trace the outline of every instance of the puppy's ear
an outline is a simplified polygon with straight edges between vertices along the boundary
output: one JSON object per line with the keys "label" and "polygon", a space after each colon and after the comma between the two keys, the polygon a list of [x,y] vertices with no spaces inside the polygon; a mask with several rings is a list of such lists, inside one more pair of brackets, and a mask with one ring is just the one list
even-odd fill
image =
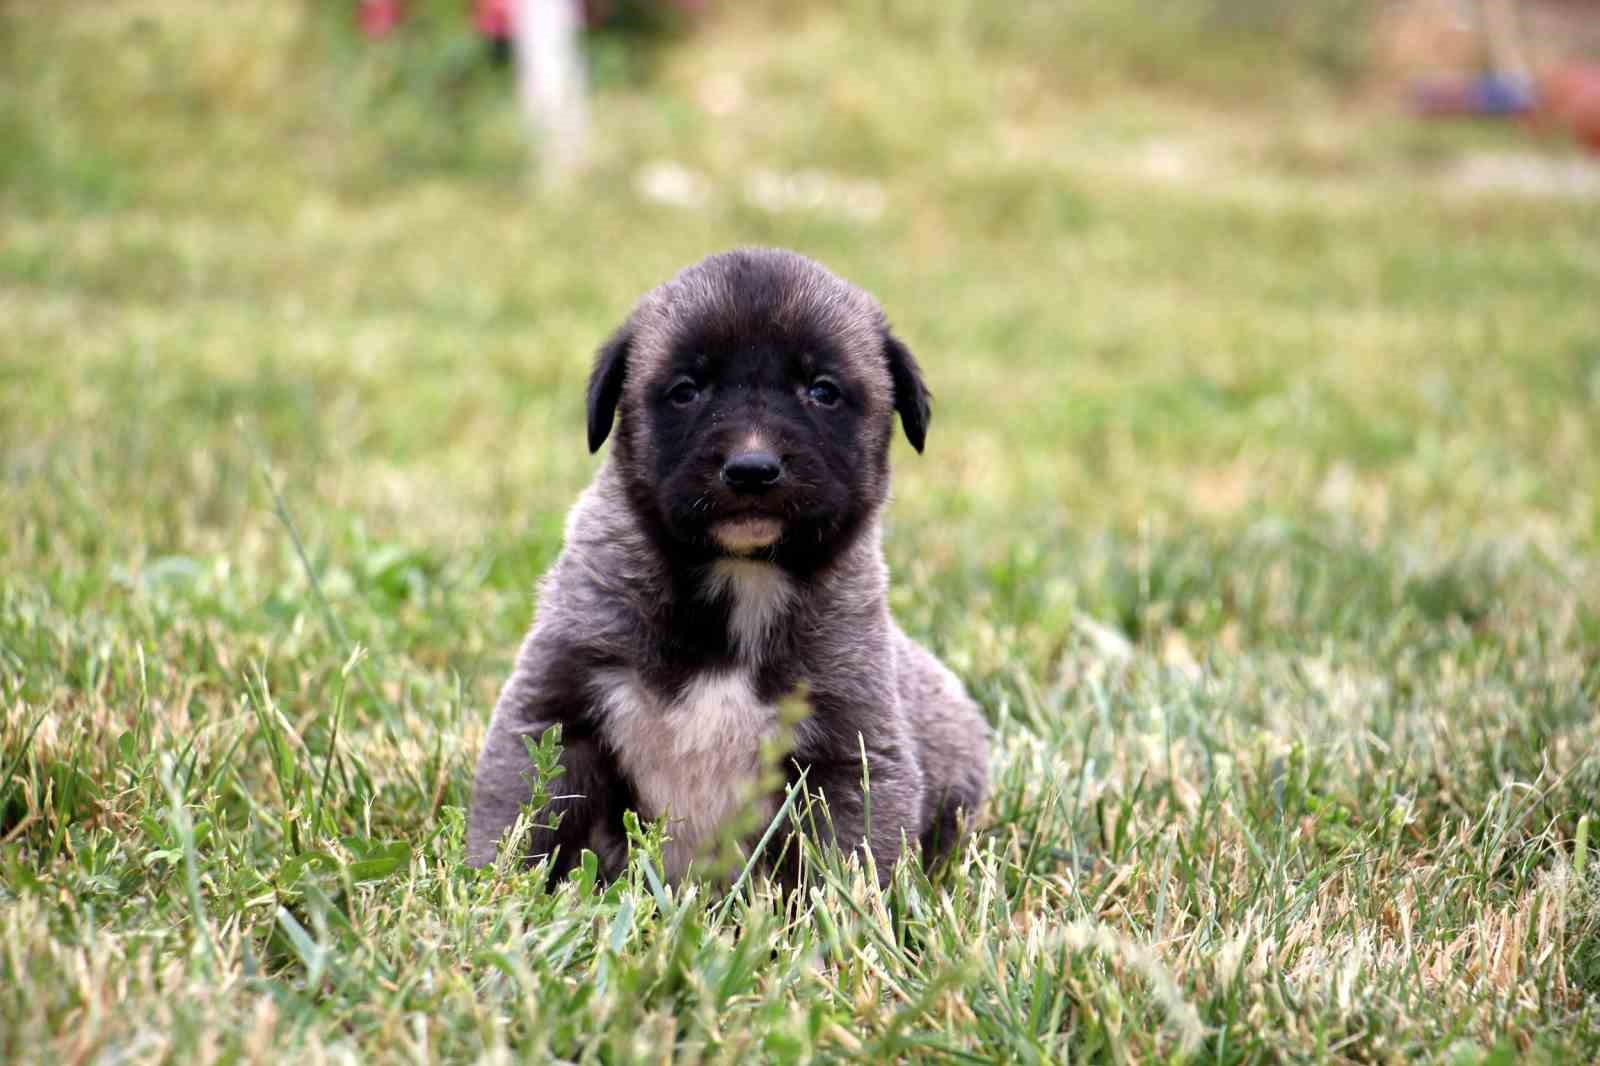
{"label": "puppy's ear", "polygon": [[599,349],[587,388],[587,439],[590,453],[597,452],[609,435],[621,393],[632,336],[631,325],[624,325]]}
{"label": "puppy's ear", "polygon": [[922,452],[931,415],[931,395],[924,382],[919,365],[910,351],[901,341],[886,330],[884,334],[885,351],[893,386],[894,405],[907,438],[918,453]]}

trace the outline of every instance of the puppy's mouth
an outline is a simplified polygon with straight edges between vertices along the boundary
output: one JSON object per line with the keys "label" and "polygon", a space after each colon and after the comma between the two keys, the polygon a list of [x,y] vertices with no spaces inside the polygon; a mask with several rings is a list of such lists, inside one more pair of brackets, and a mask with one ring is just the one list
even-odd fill
{"label": "puppy's mouth", "polygon": [[736,555],[748,555],[772,546],[783,534],[783,521],[767,514],[747,513],[717,520],[711,524],[709,531],[714,541],[724,550]]}

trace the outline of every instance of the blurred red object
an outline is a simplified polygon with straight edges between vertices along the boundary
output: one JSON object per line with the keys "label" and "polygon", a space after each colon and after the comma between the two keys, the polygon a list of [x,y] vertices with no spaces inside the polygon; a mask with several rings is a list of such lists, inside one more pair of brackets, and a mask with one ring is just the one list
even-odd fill
{"label": "blurred red object", "polygon": [[[474,27],[483,36],[497,42],[509,42],[513,34],[514,7],[519,2],[538,2],[538,0],[471,0]],[[402,0],[358,0],[358,20],[362,31],[370,38],[381,38],[395,30],[406,16]],[[585,23],[595,27],[605,22],[615,13],[612,0],[579,0]],[[670,0],[670,5],[687,14],[695,13],[706,7],[705,0]]]}
{"label": "blurred red object", "polygon": [[1600,66],[1592,64],[1571,64],[1557,69],[1545,78],[1542,88],[1542,109],[1547,117],[1569,130],[1592,152],[1600,153]]}
{"label": "blurred red object", "polygon": [[512,12],[513,0],[476,0],[474,14],[474,24],[478,31],[485,36],[494,39],[509,39],[512,34]]}
{"label": "blurred red object", "polygon": [[377,38],[385,36],[396,28],[403,18],[404,14],[400,0],[361,0],[358,15],[360,27],[368,37]]}

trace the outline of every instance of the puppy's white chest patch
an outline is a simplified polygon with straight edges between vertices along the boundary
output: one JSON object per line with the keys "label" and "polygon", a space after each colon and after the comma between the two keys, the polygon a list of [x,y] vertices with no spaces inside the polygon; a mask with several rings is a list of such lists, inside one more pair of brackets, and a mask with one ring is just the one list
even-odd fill
{"label": "puppy's white chest patch", "polygon": [[667,817],[669,840],[664,851],[667,878],[677,880],[692,860],[714,842],[718,831],[735,813],[758,801],[766,815],[771,800],[753,795],[763,741],[773,735],[777,722],[777,708],[761,702],[743,672],[706,673],[697,678],[675,700],[663,701],[628,671],[611,671],[600,678],[600,695],[608,708],[603,727],[620,764],[634,784],[643,818]]}
{"label": "puppy's white chest patch", "polygon": [[722,559],[712,565],[704,588],[708,598],[726,597],[729,601],[729,636],[741,656],[749,662],[759,661],[763,656],[770,636],[787,611],[794,597],[794,586],[787,574],[776,565],[762,561],[742,559]]}

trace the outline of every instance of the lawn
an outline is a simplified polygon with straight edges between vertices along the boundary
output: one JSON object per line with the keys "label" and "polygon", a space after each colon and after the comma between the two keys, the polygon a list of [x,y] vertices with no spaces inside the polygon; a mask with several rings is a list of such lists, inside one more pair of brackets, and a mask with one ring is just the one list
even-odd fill
{"label": "lawn", "polygon": [[[1583,168],[1559,143],[1512,129],[1420,127],[1363,85],[1357,2],[1339,17],[1220,17],[1221,0],[1163,0],[1137,19],[1115,4],[727,3],[694,31],[658,45],[600,39],[592,169],[564,187],[539,187],[508,85],[442,3],[399,40],[363,42],[340,4],[128,0],[118,4],[0,5],[0,1059],[7,1062],[658,1061],[1596,1061],[1600,1042],[1600,198],[1482,174]],[[581,393],[591,352],[642,291],[705,253],[743,242],[805,250],[876,293],[925,368],[937,399],[925,456],[900,443],[886,539],[898,619],[957,670],[995,725],[994,793],[979,833],[936,880],[902,864],[885,892],[858,866],[818,853],[807,892],[785,903],[768,883],[659,885],[648,826],[621,882],[462,867],[463,819],[478,744],[572,500],[599,462],[585,451]]]}

